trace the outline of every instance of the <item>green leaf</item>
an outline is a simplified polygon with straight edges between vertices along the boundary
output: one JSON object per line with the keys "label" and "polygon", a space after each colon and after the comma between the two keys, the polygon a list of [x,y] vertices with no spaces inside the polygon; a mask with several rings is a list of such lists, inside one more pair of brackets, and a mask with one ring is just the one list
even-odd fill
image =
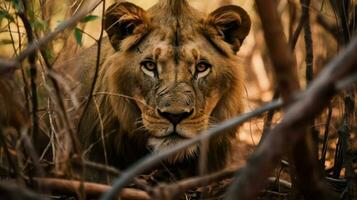
{"label": "green leaf", "polygon": [[7,18],[9,21],[13,22],[14,20],[14,19],[7,10],[1,9],[0,12],[0,22],[3,18]]}
{"label": "green leaf", "polygon": [[18,12],[22,12],[23,10],[22,4],[20,4],[19,0],[12,0],[12,2],[15,8]]}
{"label": "green leaf", "polygon": [[82,43],[83,33],[80,29],[76,27],[74,30],[74,34],[77,44],[79,44],[81,47]]}
{"label": "green leaf", "polygon": [[95,20],[99,18],[99,16],[93,15],[89,15],[80,20],[81,23],[87,23],[87,22]]}
{"label": "green leaf", "polygon": [[51,61],[54,59],[54,53],[49,49],[45,49],[44,51],[45,57]]}
{"label": "green leaf", "polygon": [[0,45],[5,45],[14,43],[11,41],[13,40],[7,39],[1,39],[0,41]]}
{"label": "green leaf", "polygon": [[48,26],[47,22],[41,19],[37,18],[35,18],[31,23],[32,27],[36,29],[37,30],[42,30],[42,31],[47,29],[48,27]]}

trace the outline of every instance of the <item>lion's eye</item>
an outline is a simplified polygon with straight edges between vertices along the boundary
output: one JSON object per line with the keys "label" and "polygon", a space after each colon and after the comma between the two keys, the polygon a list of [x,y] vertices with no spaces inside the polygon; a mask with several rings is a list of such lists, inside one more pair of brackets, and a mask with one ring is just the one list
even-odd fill
{"label": "lion's eye", "polygon": [[152,61],[144,61],[140,63],[142,71],[147,75],[154,78],[154,77],[158,75],[157,68],[157,64]]}
{"label": "lion's eye", "polygon": [[196,70],[195,74],[197,75],[195,75],[197,79],[201,78],[209,74],[210,70],[212,66],[212,65],[206,62],[201,62],[196,65]]}
{"label": "lion's eye", "polygon": [[145,61],[141,63],[142,67],[143,67],[149,71],[155,71],[156,69],[156,64],[154,62],[150,61]]}
{"label": "lion's eye", "polygon": [[200,62],[200,63],[196,65],[196,72],[201,73],[202,73],[208,70],[211,66],[210,64],[204,62]]}

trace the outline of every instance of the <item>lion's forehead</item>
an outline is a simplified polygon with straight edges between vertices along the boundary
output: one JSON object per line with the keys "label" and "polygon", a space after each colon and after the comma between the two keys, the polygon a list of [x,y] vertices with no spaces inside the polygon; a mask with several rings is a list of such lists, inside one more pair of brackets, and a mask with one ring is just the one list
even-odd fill
{"label": "lion's forehead", "polygon": [[158,55],[162,58],[166,58],[175,57],[181,59],[189,58],[196,59],[200,56],[204,56],[214,55],[219,53],[214,45],[205,36],[200,29],[191,26],[185,25],[178,27],[168,25],[166,26],[153,26],[155,27],[142,42],[139,47],[143,52],[152,56],[158,56]]}
{"label": "lion's forehead", "polygon": [[179,59],[179,61],[193,62],[202,59],[209,59],[210,56],[214,56],[214,52],[209,48],[207,44],[206,45],[201,41],[189,41],[179,46],[172,45],[169,41],[165,41],[153,42],[152,40],[148,40],[147,44],[143,44],[146,47],[142,54],[145,57],[149,57],[156,60],[161,61],[165,61],[175,59]]}

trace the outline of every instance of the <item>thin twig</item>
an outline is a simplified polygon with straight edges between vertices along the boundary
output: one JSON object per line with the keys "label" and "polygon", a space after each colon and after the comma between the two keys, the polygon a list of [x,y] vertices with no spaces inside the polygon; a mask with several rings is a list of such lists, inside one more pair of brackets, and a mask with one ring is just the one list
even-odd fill
{"label": "thin twig", "polygon": [[93,93],[95,88],[99,70],[100,65],[101,49],[102,40],[104,29],[104,22],[105,4],[105,0],[102,0],[103,4],[103,8],[102,13],[103,15],[101,23],[101,29],[99,37],[97,41],[97,48],[96,61],[96,65],[93,79],[91,85],[87,100],[81,115],[80,116],[77,129],[77,132],[80,133],[81,125],[85,115],[90,105],[91,101],[93,97]]}
{"label": "thin twig", "polygon": [[37,176],[42,177],[45,175],[44,171],[41,166],[39,160],[40,162],[39,157],[32,143],[31,144],[31,139],[29,138],[27,134],[27,130],[26,129],[22,129],[24,130],[21,130],[21,134],[20,141],[22,141],[24,148],[26,152],[31,158],[36,170]]}
{"label": "thin twig", "polygon": [[[91,161],[85,160],[83,158],[82,162],[78,157],[79,156],[74,156],[73,160],[74,164],[80,165],[84,165],[86,167],[96,170],[105,172],[108,174],[115,176],[120,176],[122,173],[116,168],[112,166],[107,165],[103,165],[103,164]],[[150,191],[151,189],[148,185],[147,181],[143,179],[139,178],[134,178],[133,182],[136,187],[145,191]]]}
{"label": "thin twig", "polygon": [[8,162],[12,170],[10,174],[11,177],[13,177],[17,178],[19,175],[19,170],[18,166],[13,158],[10,153],[8,145],[6,142],[5,138],[1,124],[0,125],[0,143],[3,149]]}
{"label": "thin twig", "polygon": [[[47,189],[53,192],[59,192],[62,194],[75,194],[79,191],[81,186],[81,182],[76,180],[70,180],[51,178],[34,178],[38,185]],[[84,191],[87,197],[97,197],[111,189],[109,185],[100,184],[87,182],[84,182],[83,185]],[[150,196],[145,192],[140,190],[127,188],[123,189],[119,195],[121,198],[131,200],[151,200]]]}
{"label": "thin twig", "polygon": [[[261,138],[259,142],[259,144],[263,141],[266,136],[267,133],[270,129],[272,125],[273,118],[275,113],[275,110],[272,110],[268,112],[266,117],[264,121],[264,125]],[[278,89],[276,88],[274,92],[272,100],[274,100],[278,99],[280,95]]]}
{"label": "thin twig", "polygon": [[0,68],[0,74],[15,70],[16,69],[20,67],[19,63],[23,61],[32,53],[45,45],[54,39],[57,35],[61,34],[64,30],[68,28],[72,28],[84,17],[93,10],[100,4],[102,0],[96,0],[89,3],[74,15],[74,16],[60,24],[54,31],[48,34],[39,40],[30,44],[26,49],[17,56],[15,60],[10,60],[0,59],[0,66],[2,66],[2,68]]}
{"label": "thin twig", "polygon": [[73,160],[74,163],[77,164],[81,165],[82,163],[85,166],[90,168],[105,172],[115,176],[119,176],[121,174],[119,170],[113,167],[90,161],[84,160],[83,159],[83,163],[77,158],[79,157],[74,157]]}
{"label": "thin twig", "polygon": [[153,198],[158,199],[177,199],[188,190],[200,187],[206,186],[213,183],[216,183],[225,179],[227,179],[231,178],[237,173],[239,173],[239,169],[225,169],[225,170],[204,176],[196,177],[185,179],[175,183],[167,185],[166,184],[157,186],[157,187],[153,189],[152,193]]}
{"label": "thin twig", "polygon": [[[38,112],[38,107],[36,79],[37,75],[36,59],[36,52],[34,51],[29,54],[28,59],[30,66],[30,80],[31,92],[32,114],[32,137],[36,140],[38,135],[39,127],[39,120],[37,112]],[[25,1],[22,1],[23,6],[22,10],[18,10],[18,14],[24,25],[26,32],[28,43],[30,44],[34,42],[34,37],[32,28],[30,23],[26,16],[27,9],[27,5]]]}
{"label": "thin twig", "polygon": [[[277,10],[277,5],[275,1],[264,0],[256,0],[257,9],[262,22],[265,39],[273,64],[274,73],[277,80],[277,86],[284,102],[288,104],[294,92],[298,91],[300,87],[299,81],[297,76],[296,61],[291,48],[296,44],[293,37],[290,46],[289,46],[285,36],[283,26]],[[317,159],[317,155],[315,155],[311,144],[313,144],[311,135],[302,133],[299,134],[306,136],[300,139],[296,145],[297,146],[292,146],[290,154],[290,175],[292,180],[293,186],[297,185],[303,194],[307,196],[310,191],[316,191],[318,197],[318,190],[314,185],[320,179],[317,168],[318,166]],[[302,16],[299,26],[304,27],[303,26],[308,18],[309,6],[303,3],[302,5],[304,14]],[[307,126],[298,128],[297,132],[307,132],[308,130]],[[299,35],[299,28],[298,26],[295,36]]]}
{"label": "thin twig", "polygon": [[310,17],[309,8],[310,4],[310,0],[301,0],[301,5],[303,13],[302,15],[303,15],[305,19],[304,28],[304,38],[305,42],[306,56],[305,60],[306,64],[306,79],[308,85],[312,80],[313,78],[313,60],[314,56],[313,51],[313,44],[311,30]]}
{"label": "thin twig", "polygon": [[[336,82],[342,79],[347,75],[356,72],[357,57],[354,55],[357,50],[357,38],[355,38],[347,48],[332,60],[312,83],[301,99],[289,107],[281,123],[274,128],[248,161],[247,165],[243,168],[239,176],[236,177],[236,181],[229,190],[228,199],[254,199],[265,185],[266,179],[280,162],[281,157],[286,150],[286,146],[293,146],[300,138],[304,137],[304,132],[296,131],[305,125],[327,106],[334,94],[338,92],[336,89]],[[310,198],[314,198],[316,194],[311,194]],[[326,196],[321,197],[326,199]],[[333,196],[328,197],[333,198]]]}
{"label": "thin twig", "polygon": [[332,116],[332,107],[331,102],[328,107],[328,112],[326,126],[325,124],[324,136],[322,150],[320,162],[324,169],[325,169],[325,163],[327,150],[328,144],[328,137],[330,124]]}
{"label": "thin twig", "polygon": [[319,14],[321,15],[318,15],[316,19],[317,23],[321,26],[329,33],[333,36],[336,41],[341,42],[342,40],[341,33],[339,32],[341,32],[336,26],[329,24],[327,20],[325,19],[323,15]]}
{"label": "thin twig", "polygon": [[[290,39],[290,45],[292,49],[295,49],[299,36],[302,30],[305,26],[304,25],[309,19],[309,15],[306,15],[306,13],[309,13],[309,6],[304,6],[303,3],[301,7],[303,12],[302,14],[298,25],[295,31]],[[306,5],[305,2],[304,4]],[[303,1],[305,0],[301,0]],[[308,1],[310,0],[306,0]]]}
{"label": "thin twig", "polygon": [[[108,164],[107,150],[106,146],[106,142],[104,134],[104,124],[102,116],[102,113],[100,112],[100,108],[96,99],[97,98],[93,98],[93,101],[95,105],[99,121],[100,121],[100,133],[102,145],[104,157],[104,163],[106,167]],[[107,182],[108,184],[110,183],[110,179],[108,173],[106,177],[107,178]]]}
{"label": "thin twig", "polygon": [[1,182],[0,185],[0,199],[12,199],[16,200],[17,199],[36,200],[49,200],[43,195],[39,194],[20,186],[13,181],[8,181],[6,182]]}

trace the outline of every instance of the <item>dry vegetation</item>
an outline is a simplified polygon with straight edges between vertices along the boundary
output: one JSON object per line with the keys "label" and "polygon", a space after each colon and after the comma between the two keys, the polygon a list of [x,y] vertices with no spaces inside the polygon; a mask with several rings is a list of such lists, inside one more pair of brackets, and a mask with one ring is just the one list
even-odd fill
{"label": "dry vegetation", "polygon": [[[47,0],[0,0],[0,199],[97,199],[110,199],[118,194],[124,199],[345,199],[357,199],[357,114],[356,110],[357,54],[356,26],[357,20],[357,5],[355,0],[255,0],[216,0],[212,1],[192,0],[191,5],[207,13],[220,5],[230,3],[239,4],[248,11],[252,19],[252,30],[238,55],[247,73],[246,82],[246,114],[224,123],[181,145],[160,154],[150,155],[123,172],[102,163],[96,163],[82,159],[83,151],[76,135],[77,124],[73,124],[75,116],[69,116],[65,101],[79,101],[63,95],[67,91],[65,77],[60,77],[52,67],[60,57],[71,58],[79,50],[100,42],[100,32],[103,0],[67,0],[63,1]],[[243,124],[237,136],[231,163],[226,170],[208,175],[181,180],[177,180],[170,171],[154,171],[150,173],[142,173],[151,165],[159,162],[166,156],[190,144],[202,141],[224,129],[239,124]],[[86,180],[84,171],[95,171],[107,177],[106,181],[97,183]],[[150,7],[157,1],[130,0],[144,8]],[[105,4],[107,8],[113,1],[107,0]],[[68,153],[72,147],[75,153]],[[49,139],[49,143],[40,142]]]}

